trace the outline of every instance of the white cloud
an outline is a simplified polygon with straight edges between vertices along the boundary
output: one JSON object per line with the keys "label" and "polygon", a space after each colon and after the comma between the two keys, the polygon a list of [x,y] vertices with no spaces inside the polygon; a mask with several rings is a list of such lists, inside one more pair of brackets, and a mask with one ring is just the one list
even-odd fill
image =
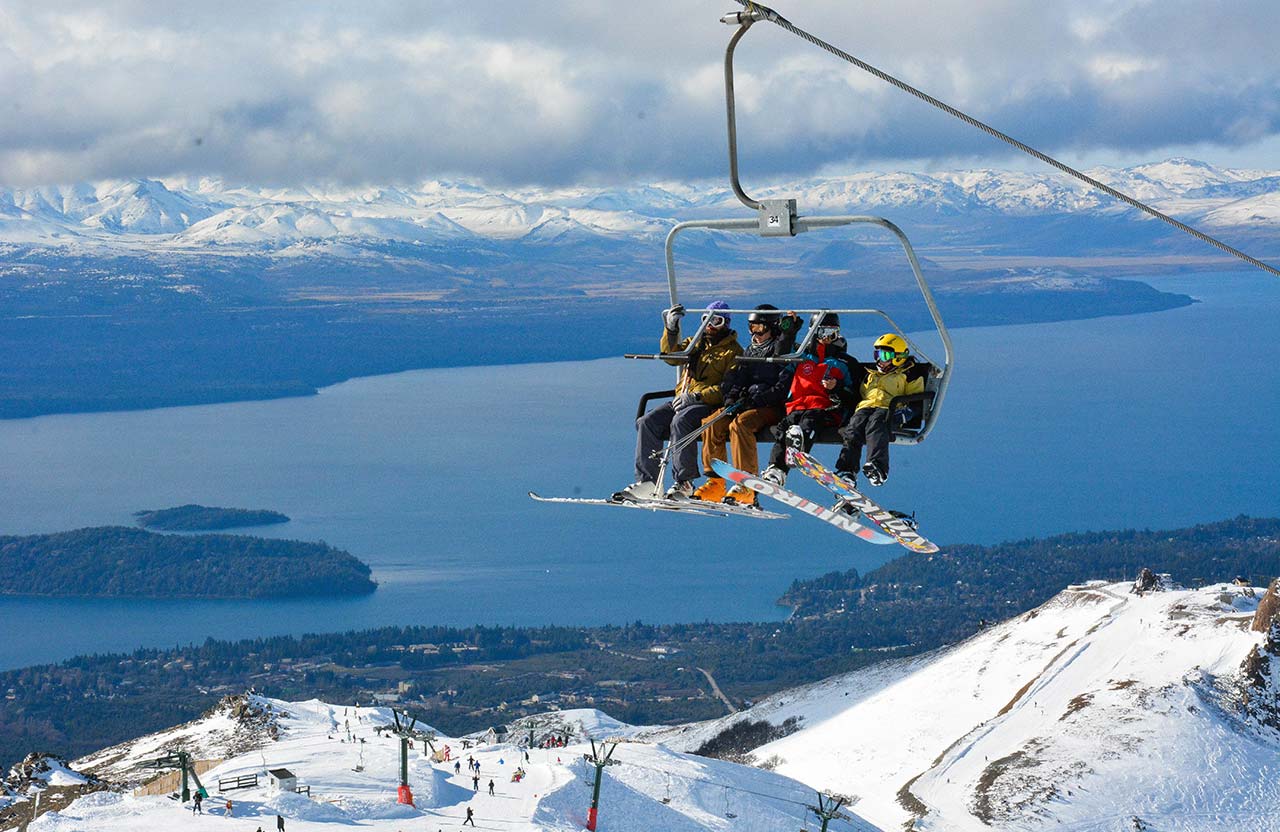
{"label": "white cloud", "polygon": [[[413,182],[446,175],[503,183],[558,183],[717,176],[725,167],[720,59],[732,29],[718,22],[724,0],[657,0],[638,8],[578,0],[555,3],[424,4],[416,2],[269,4],[232,0],[212,6],[161,6],[136,0],[115,2],[8,0],[0,18],[0,183],[54,182],[115,176],[216,175],[248,182]],[[1280,5],[1268,0],[1215,3],[1090,0],[1058,5],[1015,0],[910,0],[867,4],[813,0],[778,9],[797,25],[1045,150],[1078,154],[1140,154],[1179,144],[1239,154],[1280,134],[1280,66],[1267,58],[1280,28]],[[834,165],[985,156],[1003,152],[987,138],[764,22],[746,36],[736,56],[744,158],[759,175],[798,174]]]}

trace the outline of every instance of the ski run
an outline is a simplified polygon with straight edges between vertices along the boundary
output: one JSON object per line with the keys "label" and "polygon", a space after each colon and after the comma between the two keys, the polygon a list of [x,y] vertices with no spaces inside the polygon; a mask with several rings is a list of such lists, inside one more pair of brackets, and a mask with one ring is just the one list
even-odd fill
{"label": "ski run", "polygon": [[[233,696],[197,721],[95,753],[65,766],[52,760],[46,768],[0,799],[3,817],[28,819],[38,793],[89,787],[94,776],[114,787],[86,794],[29,822],[29,832],[277,831],[277,814],[288,832],[458,830],[471,808],[476,829],[523,831],[584,829],[595,775],[590,741],[617,745],[602,775],[598,829],[613,832],[724,830],[766,832],[821,829],[812,807],[820,790],[853,800],[830,830],[1280,830],[1280,735],[1275,704],[1280,601],[1274,590],[1223,584],[1192,590],[1162,585],[1138,594],[1130,584],[1095,582],[1068,588],[1040,607],[982,631],[962,643],[776,694],[731,717],[691,725],[636,728],[593,710],[554,711],[468,738],[434,737],[439,762],[418,734],[407,760],[415,807],[396,803],[401,740],[385,730],[394,720],[390,709]],[[743,718],[790,725],[781,737],[749,751],[749,766],[697,756],[689,752]],[[190,754],[209,793],[200,816],[170,797],[177,780],[138,789],[154,773],[136,766],[179,748]],[[310,794],[269,785],[267,773],[287,769]],[[257,785],[220,793],[218,784],[257,776]],[[568,735],[565,746],[542,748],[543,739]],[[467,770],[469,756],[479,761],[479,781]]]}

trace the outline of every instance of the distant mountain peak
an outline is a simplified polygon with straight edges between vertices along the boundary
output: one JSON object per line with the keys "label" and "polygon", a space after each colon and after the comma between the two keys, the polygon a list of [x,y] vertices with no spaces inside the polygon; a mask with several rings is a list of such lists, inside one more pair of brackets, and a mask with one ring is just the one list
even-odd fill
{"label": "distant mountain peak", "polygon": [[[742,208],[724,183],[635,183],[612,187],[490,189],[476,183],[447,179],[429,180],[412,187],[373,184],[354,188],[314,186],[270,187],[229,186],[218,177],[157,178],[139,177],[69,185],[0,189],[0,241],[38,245],[80,239],[102,248],[153,245],[156,239],[184,246],[246,246],[256,251],[282,251],[302,240],[340,237],[355,246],[407,240],[445,243],[462,239],[525,240],[546,245],[571,245],[585,237],[651,239],[679,220],[741,214]],[[969,169],[937,172],[858,172],[805,179],[764,188],[760,197],[797,197],[802,213],[878,213],[919,218],[929,224],[964,217],[1044,218],[1091,217],[1121,223],[1130,209],[1057,173]],[[1187,219],[1215,226],[1270,227],[1280,223],[1280,213],[1271,204],[1280,172],[1233,171],[1181,156],[1126,168],[1098,168],[1094,174],[1119,188]]]}

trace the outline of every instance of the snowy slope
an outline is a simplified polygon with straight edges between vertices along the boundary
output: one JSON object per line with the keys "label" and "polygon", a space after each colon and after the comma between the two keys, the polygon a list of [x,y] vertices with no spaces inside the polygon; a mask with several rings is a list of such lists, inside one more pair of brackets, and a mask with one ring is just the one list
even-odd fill
{"label": "snowy slope", "polygon": [[[556,712],[528,719],[542,730],[568,731],[574,741],[561,748],[528,750],[509,744],[486,745],[476,738],[437,738],[433,745],[462,759],[462,772],[455,772],[453,762],[432,763],[421,740],[410,753],[410,782],[416,806],[395,803],[400,740],[373,730],[392,721],[389,709],[335,706],[316,701],[291,703],[251,696],[188,724],[90,755],[57,776],[76,777],[75,771],[93,771],[118,781],[138,779],[137,762],[181,746],[197,759],[222,760],[200,777],[210,792],[201,817],[166,796],[146,796],[123,791],[93,793],[58,811],[45,813],[30,825],[30,832],[147,832],[179,826],[187,830],[275,829],[275,815],[284,816],[288,832],[328,832],[353,828],[378,832],[460,829],[468,807],[474,810],[477,828],[528,832],[580,830],[584,825],[594,771],[583,762],[588,738],[621,740],[601,786],[600,832],[735,830],[757,832],[800,828],[816,793],[806,786],[772,772],[688,755],[652,744],[625,741],[638,730],[594,710]],[[218,794],[218,779],[257,774],[286,767],[310,788],[310,795],[273,792],[264,785]],[[832,830],[869,832],[875,828],[852,817],[832,825]],[[480,762],[480,791],[476,792],[465,764],[470,755]],[[225,815],[224,801],[231,800],[233,828]],[[521,765],[527,774],[517,783],[511,776]]]}
{"label": "snowy slope", "polygon": [[[237,817],[268,829],[280,813],[294,832],[356,827],[369,830],[457,829],[471,806],[481,829],[579,830],[584,822],[592,770],[582,761],[590,739],[620,741],[602,784],[601,829],[616,832],[651,830],[779,830],[804,828],[816,790],[853,797],[856,814],[830,828],[942,830],[1037,829],[1280,830],[1280,712],[1274,702],[1280,675],[1280,581],[1264,595],[1250,587],[1227,585],[1133,593],[1129,584],[1092,583],[1067,589],[1042,606],[932,654],[887,663],[775,695],[732,717],[694,725],[641,729],[592,710],[549,712],[510,725],[509,738],[569,734],[566,747],[526,750],[510,744],[485,745],[480,738],[437,738],[435,746],[481,762],[480,793],[467,773],[428,759],[420,742],[410,756],[410,780],[418,805],[408,808],[394,803],[399,740],[373,730],[392,721],[389,710],[251,698],[229,703],[192,723],[96,753],[56,773],[70,782],[82,771],[118,783],[139,781],[138,762],[180,746],[211,765],[204,783],[286,766],[311,788],[310,795],[272,793],[265,785],[232,793]],[[32,823],[31,832],[126,831],[167,828],[180,820],[187,829],[227,829],[216,792],[205,818],[183,818],[184,809],[166,797],[116,792],[85,795]],[[758,769],[686,753],[745,717],[779,725],[794,717],[796,729],[752,751]],[[522,764],[528,775],[518,783],[510,775]]]}
{"label": "snowy slope", "polygon": [[[936,653],[879,666],[774,696],[734,719],[802,720],[799,731],[754,750],[756,760],[779,757],[776,770],[817,787],[860,796],[859,813],[881,827],[892,828],[916,818],[916,830],[966,830],[1043,828],[1119,829],[1134,816],[1160,830],[1280,829],[1280,816],[1272,810],[1280,796],[1280,734],[1240,717],[1237,702],[1242,661],[1265,636],[1249,629],[1258,603],[1253,589],[1222,585],[1196,590],[1130,594],[1128,584],[1095,584],[1066,590],[1040,608]],[[692,748],[733,721],[728,719],[665,735],[673,747]]]}

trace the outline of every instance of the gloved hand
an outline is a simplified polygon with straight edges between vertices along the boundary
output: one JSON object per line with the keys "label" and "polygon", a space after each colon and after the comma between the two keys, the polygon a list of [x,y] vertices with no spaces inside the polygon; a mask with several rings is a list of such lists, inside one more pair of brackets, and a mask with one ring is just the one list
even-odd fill
{"label": "gloved hand", "polygon": [[701,403],[702,399],[700,394],[692,392],[686,392],[675,399],[673,402],[674,409],[678,411],[690,406]]}
{"label": "gloved hand", "polygon": [[681,319],[685,316],[685,310],[682,305],[677,304],[663,311],[662,315],[665,328],[671,331],[678,331]]}
{"label": "gloved hand", "polygon": [[753,407],[760,407],[766,404],[767,389],[761,384],[753,384],[748,389],[744,399],[750,403]]}
{"label": "gloved hand", "polygon": [[904,425],[911,421],[915,416],[915,412],[913,408],[908,405],[897,410],[893,416],[893,421],[900,426]]}
{"label": "gloved hand", "polygon": [[799,316],[794,312],[789,311],[780,319],[779,324],[780,331],[784,335],[789,335],[799,330],[801,323]]}

